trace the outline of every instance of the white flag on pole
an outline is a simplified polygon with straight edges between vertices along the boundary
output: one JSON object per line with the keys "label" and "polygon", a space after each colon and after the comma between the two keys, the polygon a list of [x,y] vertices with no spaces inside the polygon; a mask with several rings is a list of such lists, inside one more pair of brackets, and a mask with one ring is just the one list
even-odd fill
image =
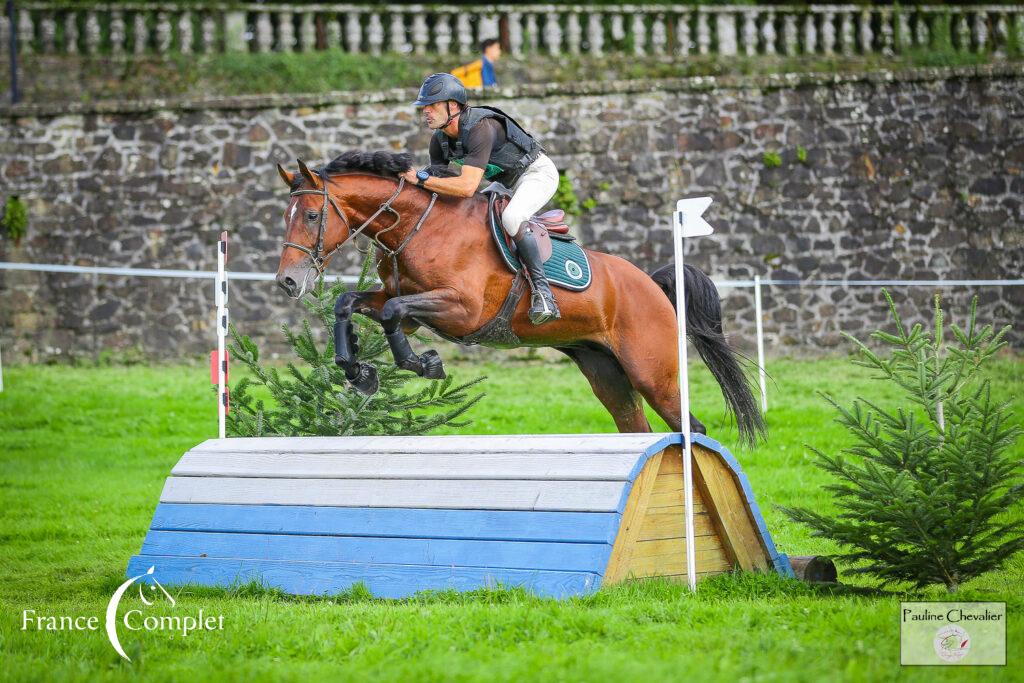
{"label": "white flag on pole", "polygon": [[711,197],[699,197],[679,200],[674,215],[674,227],[677,231],[677,235],[684,238],[704,236],[713,234],[714,229],[702,216],[713,201]]}
{"label": "white flag on pole", "polygon": [[698,197],[679,200],[673,215],[673,224],[675,263],[678,331],[678,354],[683,466],[684,472],[684,508],[688,583],[692,591],[696,589],[696,570],[694,540],[692,461],[690,449],[691,444],[686,335],[684,257],[684,238],[711,235],[714,228],[704,220],[702,215],[712,202],[712,197]]}

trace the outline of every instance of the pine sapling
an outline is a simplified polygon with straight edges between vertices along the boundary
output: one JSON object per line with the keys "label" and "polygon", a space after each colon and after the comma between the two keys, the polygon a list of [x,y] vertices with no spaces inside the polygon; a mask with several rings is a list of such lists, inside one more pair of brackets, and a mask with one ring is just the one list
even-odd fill
{"label": "pine sapling", "polygon": [[977,297],[972,302],[966,330],[954,324],[948,327],[956,343],[944,342],[945,321],[938,296],[935,300],[933,327],[928,332],[920,323],[907,330],[888,291],[884,291],[897,333],[877,331],[870,336],[889,350],[888,355],[876,353],[852,336],[845,335],[858,349],[857,365],[873,370],[876,378],[897,386],[905,403],[894,408],[860,397],[847,407],[830,395],[822,395],[838,412],[837,422],[848,430],[854,443],[833,456],[808,445],[819,467],[836,478],[828,487],[839,513],[834,517],[806,508],[779,507],[792,519],[811,527],[814,536],[832,539],[844,549],[836,558],[850,564],[850,573],[875,575],[883,585],[908,582],[919,588],[940,583],[953,593],[965,581],[997,568],[1024,547],[1024,516],[1018,506],[1024,496],[1020,462],[1009,454],[1022,429],[1011,422],[1009,404],[992,399],[991,380],[981,376],[982,367],[1004,346],[1008,325],[997,333],[991,325],[977,325]]}
{"label": "pine sapling", "polygon": [[[231,408],[227,420],[228,432],[234,436],[270,436],[403,435],[425,434],[441,426],[461,427],[469,423],[460,418],[484,396],[481,392],[471,396],[470,390],[485,378],[481,377],[460,383],[451,375],[442,381],[421,380],[412,373],[398,368],[394,363],[385,337],[379,325],[361,315],[355,315],[353,321],[359,341],[358,359],[375,366],[379,375],[379,391],[371,397],[360,394],[348,385],[343,370],[335,365],[333,335],[334,301],[347,288],[341,282],[329,287],[320,281],[310,296],[302,300],[308,315],[297,332],[286,325],[281,329],[298,358],[281,369],[261,363],[258,346],[232,326],[231,358],[246,366],[250,373],[231,388]],[[364,263],[357,289],[369,289],[373,255],[372,248]]]}

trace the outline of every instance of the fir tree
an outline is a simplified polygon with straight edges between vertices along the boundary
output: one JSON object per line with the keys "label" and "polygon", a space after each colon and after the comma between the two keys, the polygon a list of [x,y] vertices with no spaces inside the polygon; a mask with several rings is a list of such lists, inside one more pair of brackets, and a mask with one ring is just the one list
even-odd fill
{"label": "fir tree", "polygon": [[825,487],[834,494],[839,514],[835,519],[810,509],[780,507],[790,518],[811,527],[814,536],[833,539],[846,551],[836,557],[852,564],[851,572],[876,576],[884,585],[909,582],[919,588],[938,583],[954,593],[963,582],[997,568],[1024,547],[1024,519],[1015,508],[1024,496],[1020,462],[1007,454],[1022,430],[1011,423],[1008,404],[992,400],[990,381],[979,374],[983,364],[1004,346],[1008,326],[996,333],[991,325],[977,325],[977,297],[973,300],[966,329],[950,326],[956,343],[944,344],[944,319],[938,295],[935,300],[934,327],[927,331],[919,323],[907,331],[888,292],[883,290],[896,326],[896,335],[878,331],[870,336],[892,350],[888,356],[879,355],[850,335],[844,335],[858,347],[857,365],[876,371],[876,378],[896,384],[908,403],[893,410],[859,397],[847,408],[830,396],[822,394],[838,413],[837,421],[850,432],[854,443],[839,455],[829,455],[810,446],[818,466],[839,480]]}
{"label": "fir tree", "polygon": [[[256,343],[232,327],[231,361],[246,365],[252,373],[231,388],[231,409],[227,418],[227,429],[232,436],[422,435],[442,425],[460,427],[469,423],[458,419],[484,396],[481,392],[471,396],[469,390],[485,378],[481,377],[459,384],[451,375],[440,381],[419,379],[412,373],[398,368],[394,363],[385,337],[379,325],[361,315],[354,315],[353,323],[359,340],[358,358],[375,366],[379,375],[379,391],[372,396],[364,396],[347,385],[343,370],[335,365],[333,337],[334,301],[347,287],[341,282],[328,288],[321,279],[309,298],[301,300],[309,313],[298,334],[286,325],[281,328],[302,364],[289,362],[283,370],[262,364]],[[371,248],[356,287],[361,290],[369,288],[373,253]],[[311,318],[328,342],[319,343]],[[254,396],[254,388],[261,394],[269,393],[270,402]]]}

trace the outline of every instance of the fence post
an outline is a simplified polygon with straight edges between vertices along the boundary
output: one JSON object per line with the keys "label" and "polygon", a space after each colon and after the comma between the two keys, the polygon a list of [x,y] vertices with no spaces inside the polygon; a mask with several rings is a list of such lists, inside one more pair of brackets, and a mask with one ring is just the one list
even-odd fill
{"label": "fence post", "polygon": [[246,37],[247,28],[246,13],[242,11],[230,11],[225,13],[224,35],[225,41],[225,50],[228,52],[246,52],[248,47]]}
{"label": "fence post", "polygon": [[217,398],[218,410],[218,435],[220,439],[226,438],[226,413],[228,409],[228,361],[226,347],[226,338],[228,330],[228,299],[227,260],[228,232],[223,231],[218,242],[218,256],[215,301],[217,309],[217,372],[218,394]]}
{"label": "fence post", "polygon": [[759,382],[761,398],[762,412],[766,413],[768,408],[766,386],[766,376],[764,352],[763,318],[762,307],[761,277],[755,274],[754,281],[755,309],[755,316],[757,347],[757,355]]}

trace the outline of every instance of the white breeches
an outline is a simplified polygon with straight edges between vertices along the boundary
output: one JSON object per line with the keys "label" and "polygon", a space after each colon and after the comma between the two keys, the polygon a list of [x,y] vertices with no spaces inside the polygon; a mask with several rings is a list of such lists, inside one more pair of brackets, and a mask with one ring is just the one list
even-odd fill
{"label": "white breeches", "polygon": [[518,232],[520,225],[534,215],[549,201],[556,191],[559,183],[559,174],[554,164],[547,155],[541,154],[524,172],[511,189],[514,194],[502,214],[502,224],[508,235],[514,237]]}

